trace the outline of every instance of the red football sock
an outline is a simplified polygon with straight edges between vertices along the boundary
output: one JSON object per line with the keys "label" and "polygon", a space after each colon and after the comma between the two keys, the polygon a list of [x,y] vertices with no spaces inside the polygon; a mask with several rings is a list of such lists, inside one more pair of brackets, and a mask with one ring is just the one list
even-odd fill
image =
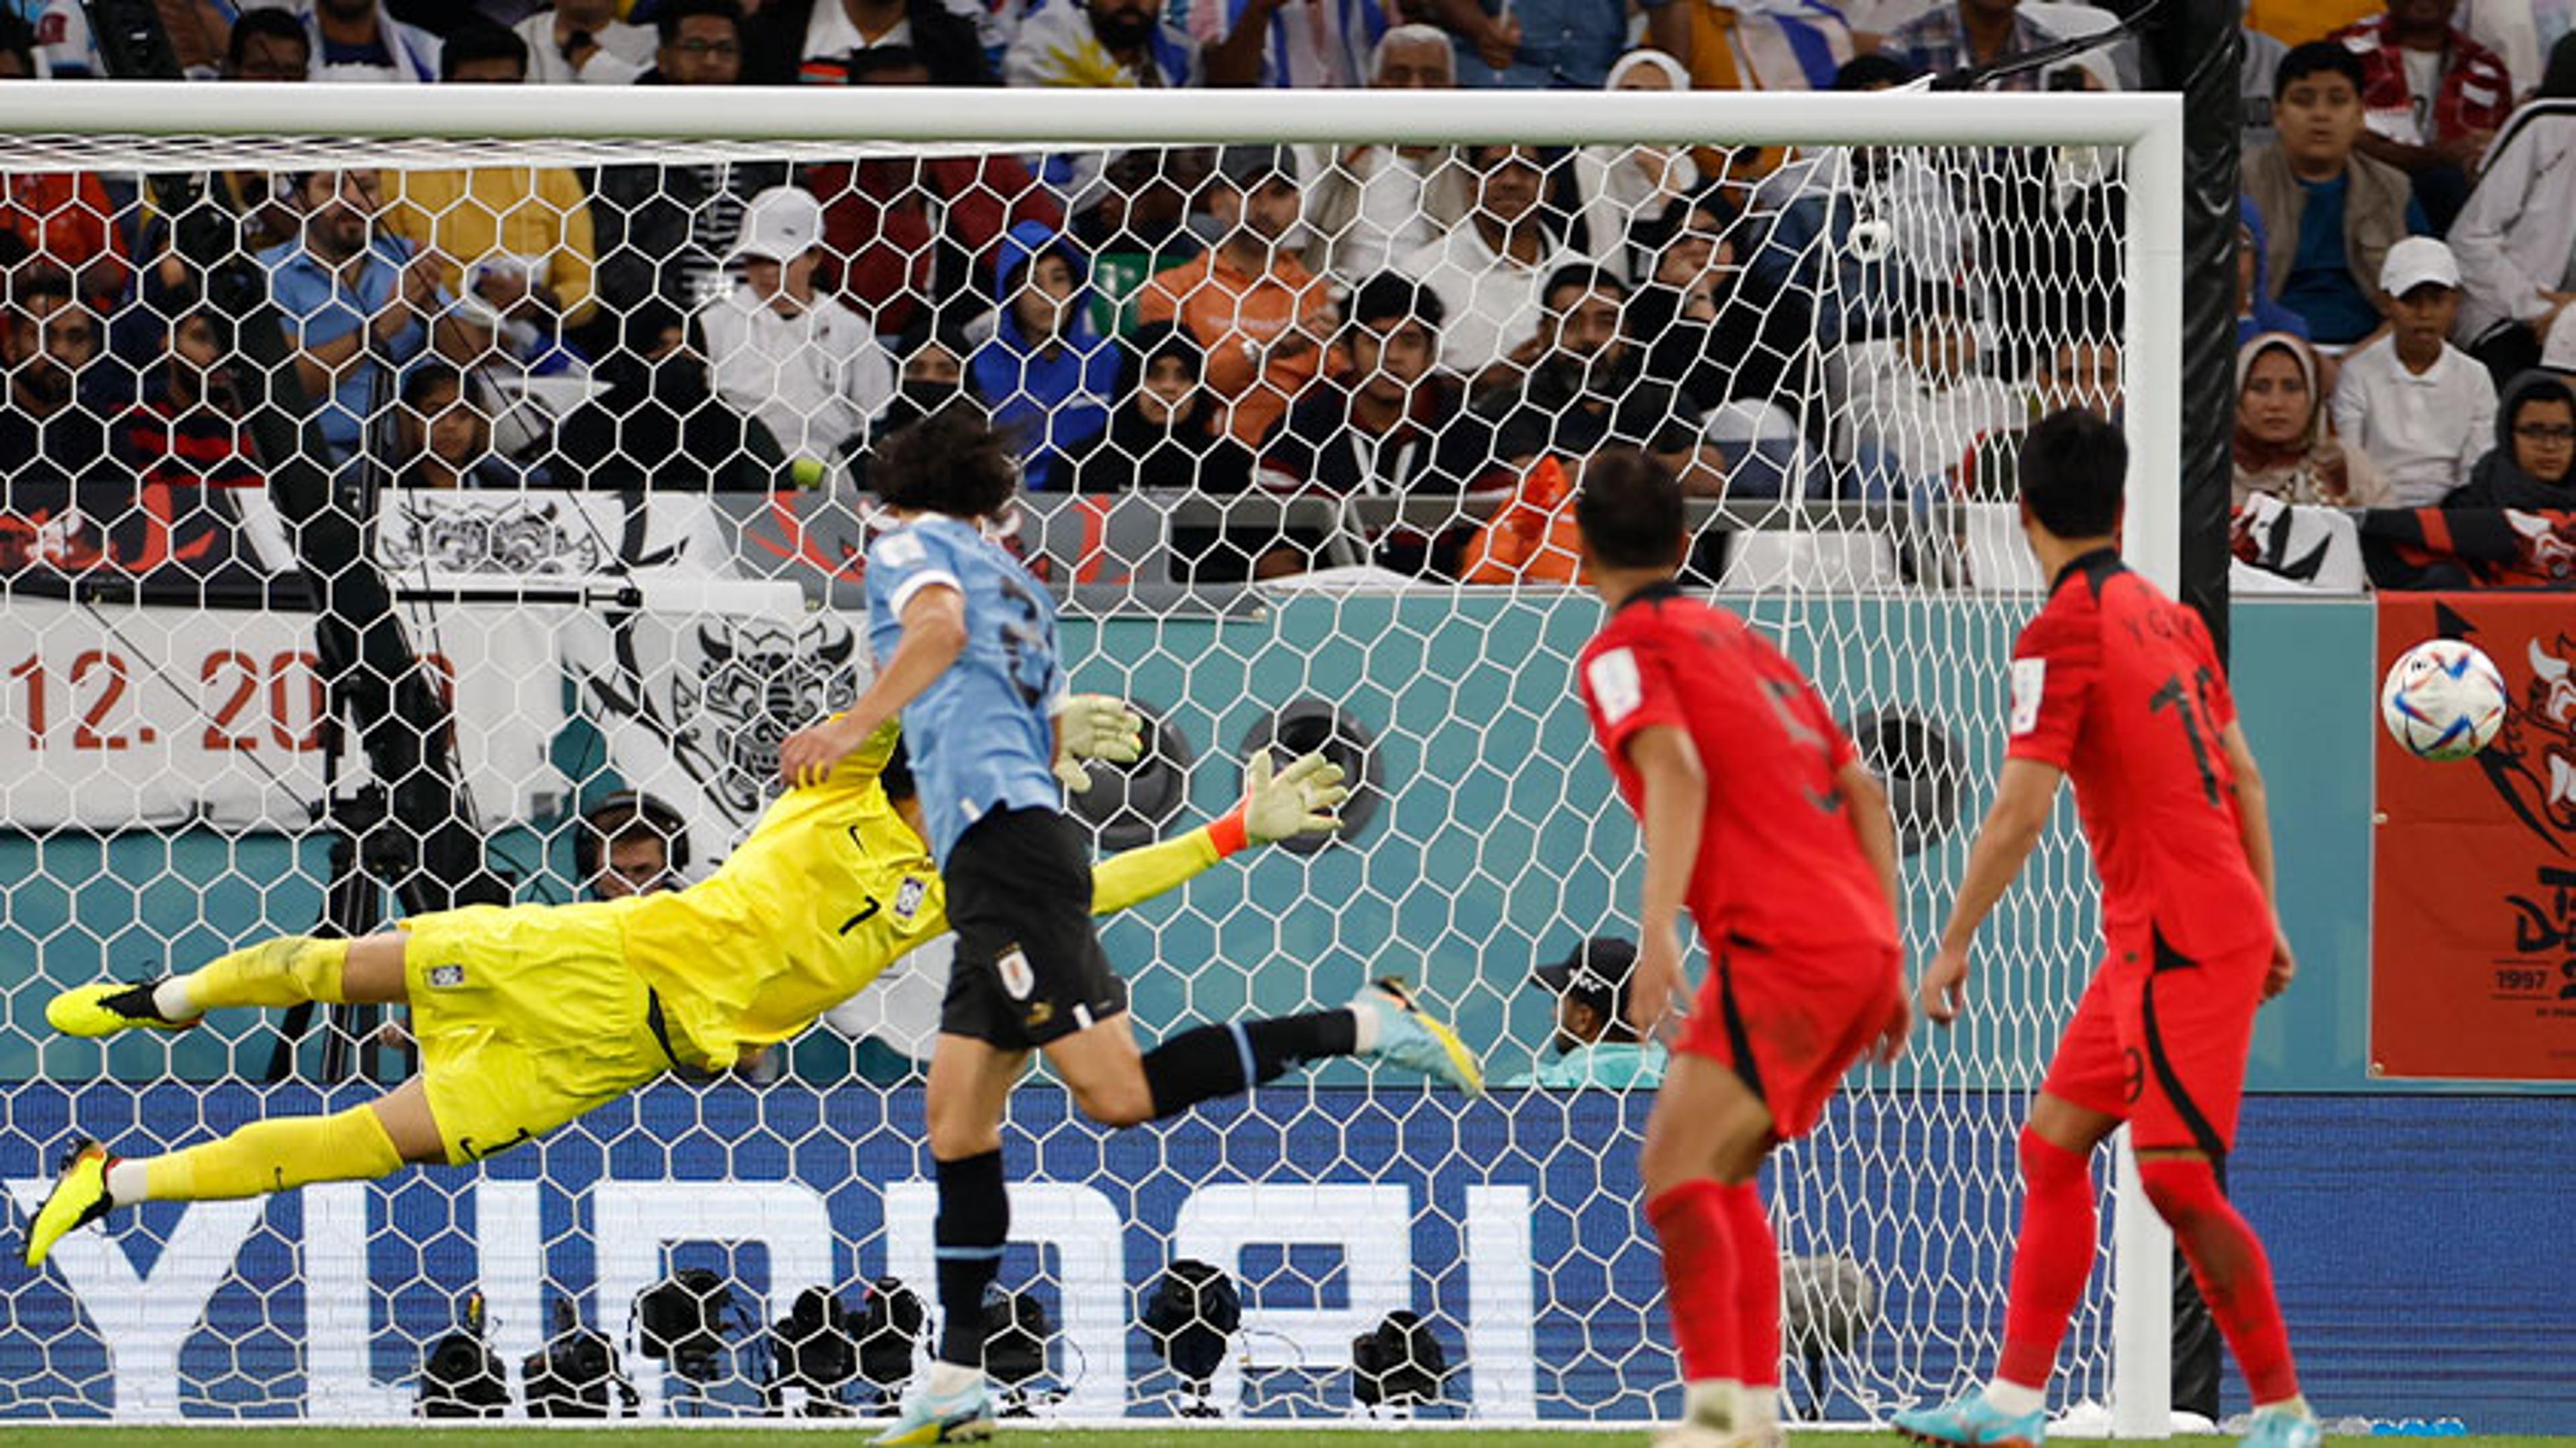
{"label": "red football sock", "polygon": [[1741,1335],[1738,1380],[1747,1387],[1774,1388],[1779,1385],[1781,1364],[1781,1285],[1778,1249],[1756,1184],[1750,1181],[1721,1187],[1720,1205],[1726,1217],[1737,1268],[1737,1312]]}
{"label": "red football sock", "polygon": [[2095,1208],[2087,1158],[2055,1144],[2025,1125],[2019,1139],[2025,1203],[2010,1274],[2005,1334],[1995,1376],[2007,1382],[2036,1389],[2046,1388],[2063,1337],[2089,1277],[2097,1244]]}
{"label": "red football sock", "polygon": [[1742,1338],[1738,1323],[1738,1257],[1722,1202],[1726,1189],[1713,1179],[1699,1178],[1677,1185],[1648,1200],[1644,1210],[1661,1243],[1668,1309],[1686,1381],[1731,1380],[1739,1370]]}
{"label": "red football sock", "polygon": [[2142,1159],[2139,1169],[2146,1194],[2173,1230],[2212,1314],[2235,1355],[2257,1405],[2267,1405],[2296,1396],[2299,1391],[2296,1370],[2265,1253],[2256,1235],[2221,1193],[2212,1163],[2198,1157]]}

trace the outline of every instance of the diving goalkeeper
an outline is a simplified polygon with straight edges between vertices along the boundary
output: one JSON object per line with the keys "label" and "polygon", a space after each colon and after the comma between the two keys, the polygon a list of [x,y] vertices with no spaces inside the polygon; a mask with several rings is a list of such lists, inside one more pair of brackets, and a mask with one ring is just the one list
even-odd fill
{"label": "diving goalkeeper", "polygon": [[[308,1183],[382,1178],[408,1163],[470,1164],[535,1138],[672,1070],[701,1076],[745,1064],[871,983],[896,958],[949,930],[945,893],[928,851],[896,729],[886,726],[819,783],[786,791],[712,878],[681,891],[560,906],[479,906],[413,917],[397,928],[355,940],[284,936],[232,952],[190,974],[139,984],[95,984],[56,996],[46,1014],[55,1029],[78,1036],[189,1028],[210,1008],[328,1003],[409,1004],[423,1069],[375,1101],[332,1114],[255,1121],[219,1139],[152,1158],[116,1157],[95,1141],[77,1144],[27,1235],[25,1261],[36,1266],[67,1231],[144,1200],[224,1200],[289,1190]],[[1178,886],[1238,848],[1337,827],[1331,811],[1346,795],[1338,768],[1310,754],[1273,773],[1267,754],[1248,760],[1246,797],[1224,820],[1105,860],[1095,873],[1094,910],[1117,911]],[[1066,749],[1057,772],[1079,771],[1075,756],[1135,759],[1137,721],[1118,701],[1076,695],[1060,717]]]}

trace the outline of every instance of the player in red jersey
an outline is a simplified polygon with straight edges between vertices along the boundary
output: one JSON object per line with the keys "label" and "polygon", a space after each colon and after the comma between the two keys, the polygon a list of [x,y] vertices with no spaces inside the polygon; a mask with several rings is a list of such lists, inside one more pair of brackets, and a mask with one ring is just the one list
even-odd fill
{"label": "player in red jersey", "polygon": [[2249,1446],[2312,1448],[2320,1432],[2302,1397],[2261,1242],[2225,1199],[2216,1172],[2232,1142],[2256,1010],[2289,983],[2296,965],[2275,910],[2272,848],[2261,781],[2203,622],[2122,564],[2116,547],[2127,453],[2118,428],[2081,411],[2059,411],[2029,431],[2019,461],[2022,523],[2030,546],[2053,581],[2048,601],[2013,649],[2007,760],[1936,957],[1919,984],[1924,1012],[1946,1027],[1965,1006],[1972,938],[2020,870],[2051,814],[2060,779],[2070,776],[2101,882],[2107,954],[2067,1028],[2019,1140],[2026,1201],[2011,1274],[2002,1356],[1989,1384],[1947,1405],[1897,1414],[1896,1428],[1927,1443],[2035,1446],[2045,1434],[2044,1388],[2096,1251],[2089,1154],[2116,1126],[2128,1121],[2147,1197],[2168,1222],[2249,1384],[2257,1409]]}
{"label": "player in red jersey", "polygon": [[1673,1059],[1650,1116],[1640,1159],[1646,1213],[1662,1245],[1667,1296],[1686,1381],[1684,1421],[1658,1441],[1672,1448],[1756,1448],[1777,1442],[1780,1282],[1777,1250],[1754,1178],[1771,1147],[1809,1131],[1846,1070],[1866,1052],[1893,1061],[1911,1024],[1894,911],[1896,843],[1885,794],[1808,680],[1772,645],[1731,613],[1682,595],[1673,578],[1687,547],[1681,492],[1673,473],[1641,452],[1611,451],[1587,464],[1575,505],[1591,582],[1610,614],[1577,663],[1577,683],[1619,791],[1640,820],[1647,860],[1629,1005],[1641,1035],[1663,1026],[1685,985],[1677,917],[1686,904],[1713,963],[1672,1039]]}

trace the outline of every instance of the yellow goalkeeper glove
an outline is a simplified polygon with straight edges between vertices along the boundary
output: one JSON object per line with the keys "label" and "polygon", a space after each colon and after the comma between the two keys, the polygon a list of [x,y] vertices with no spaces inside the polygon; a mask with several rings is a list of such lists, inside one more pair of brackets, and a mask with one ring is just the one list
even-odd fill
{"label": "yellow goalkeeper glove", "polygon": [[1052,770],[1068,790],[1078,794],[1090,788],[1091,780],[1081,760],[1098,759],[1130,764],[1142,756],[1142,718],[1115,697],[1091,694],[1069,695],[1058,711],[1059,751]]}
{"label": "yellow goalkeeper glove", "polygon": [[1235,809],[1211,825],[1211,835],[1221,855],[1230,855],[1247,845],[1271,843],[1301,835],[1330,833],[1340,828],[1340,820],[1331,812],[1349,796],[1342,769],[1319,754],[1304,754],[1276,772],[1268,750],[1257,750],[1245,761],[1246,793]]}

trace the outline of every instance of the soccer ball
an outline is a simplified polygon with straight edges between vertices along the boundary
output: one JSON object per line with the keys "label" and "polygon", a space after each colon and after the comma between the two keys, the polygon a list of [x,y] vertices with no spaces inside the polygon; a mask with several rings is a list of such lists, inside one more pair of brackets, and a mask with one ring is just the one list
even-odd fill
{"label": "soccer ball", "polygon": [[2493,740],[2502,725],[2508,705],[2508,689],[2498,668],[2484,652],[2460,639],[2434,639],[2418,644],[2399,657],[2386,676],[2381,695],[2382,719],[2397,742],[2416,757],[2432,760],[2453,760],[2475,754]]}

